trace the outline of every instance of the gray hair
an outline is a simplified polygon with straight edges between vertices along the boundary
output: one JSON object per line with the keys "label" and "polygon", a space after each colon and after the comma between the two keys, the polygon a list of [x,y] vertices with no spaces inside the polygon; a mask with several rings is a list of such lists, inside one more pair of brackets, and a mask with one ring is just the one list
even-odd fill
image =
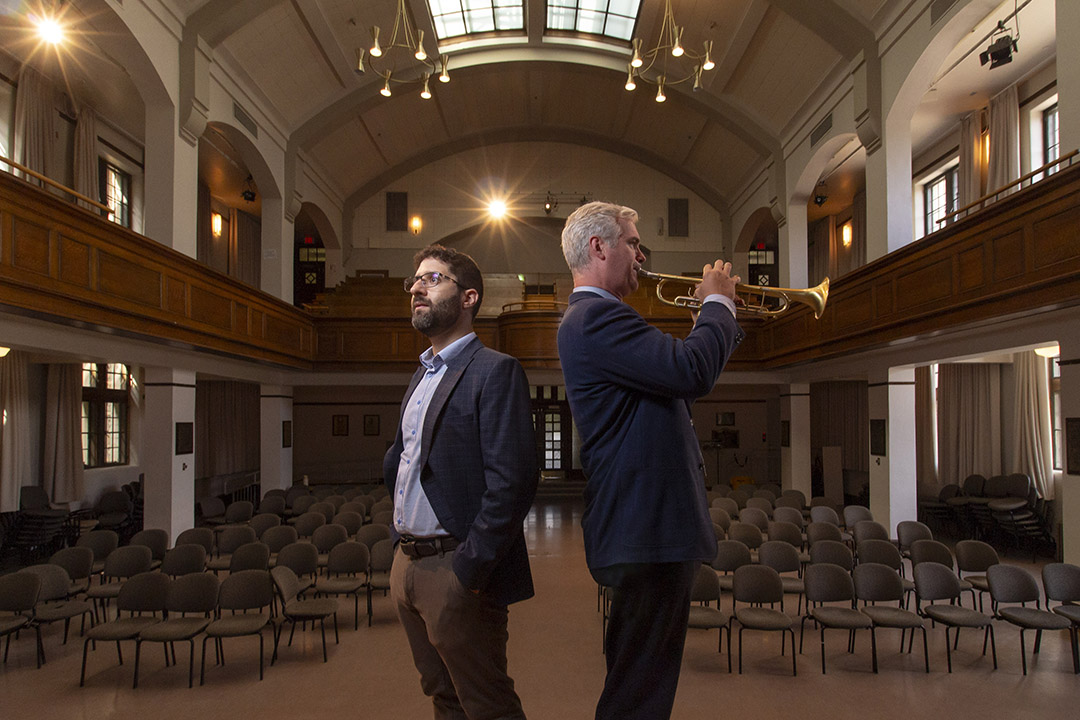
{"label": "gray hair", "polygon": [[590,237],[598,237],[609,247],[614,247],[621,233],[620,220],[636,223],[638,219],[638,213],[631,208],[611,203],[597,201],[583,205],[569,215],[562,233],[562,250],[571,272],[585,268],[590,263],[589,242]]}

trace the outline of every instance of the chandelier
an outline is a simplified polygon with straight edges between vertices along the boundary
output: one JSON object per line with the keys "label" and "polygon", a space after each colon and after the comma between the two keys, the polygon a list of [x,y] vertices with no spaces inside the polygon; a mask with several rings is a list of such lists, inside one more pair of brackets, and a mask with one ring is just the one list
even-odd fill
{"label": "chandelier", "polygon": [[357,51],[356,73],[362,74],[369,69],[384,81],[380,93],[385,97],[392,96],[392,84],[422,83],[421,98],[431,99],[429,80],[435,74],[442,83],[449,83],[448,58],[445,54],[432,59],[424,48],[424,32],[417,29],[407,13],[404,0],[399,0],[392,30],[387,43],[380,43],[380,28],[376,26],[371,27],[372,45],[366,50],[360,47]]}
{"label": "chandelier", "polygon": [[635,90],[639,79],[657,84],[656,102],[666,101],[665,87],[679,84],[693,80],[693,91],[701,90],[701,73],[714,69],[715,64],[712,58],[712,40],[703,42],[703,53],[697,53],[683,46],[683,27],[676,24],[670,0],[665,0],[665,10],[662,24],[655,46],[644,51],[642,38],[633,38],[632,43],[633,53],[624,87],[628,91]]}

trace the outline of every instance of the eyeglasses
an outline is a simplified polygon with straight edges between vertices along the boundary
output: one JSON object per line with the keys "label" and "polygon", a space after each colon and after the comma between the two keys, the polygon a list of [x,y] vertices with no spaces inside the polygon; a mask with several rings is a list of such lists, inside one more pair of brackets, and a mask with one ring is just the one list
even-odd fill
{"label": "eyeglasses", "polygon": [[433,288],[439,285],[443,280],[447,280],[461,286],[459,282],[447,274],[435,271],[436,272],[429,272],[410,277],[404,278],[404,288],[406,292],[410,292],[415,284],[419,282],[422,288],[429,289]]}

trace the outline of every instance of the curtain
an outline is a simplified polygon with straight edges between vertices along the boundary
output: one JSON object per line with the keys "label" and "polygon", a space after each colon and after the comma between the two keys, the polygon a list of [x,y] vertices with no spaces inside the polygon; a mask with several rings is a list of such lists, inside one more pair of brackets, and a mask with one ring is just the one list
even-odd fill
{"label": "curtain", "polygon": [[941,487],[937,474],[936,411],[936,403],[934,394],[932,366],[924,366],[915,368],[916,475],[918,494],[937,498]]}
{"label": "curtain", "polygon": [[25,355],[13,349],[6,357],[0,359],[0,512],[18,511],[20,490],[23,484],[31,484],[31,440],[28,365]]}
{"label": "curtain", "polygon": [[81,427],[82,377],[80,364],[49,364],[48,369],[45,404],[46,408],[42,486],[49,494],[53,502],[64,503],[80,501],[83,497],[83,486],[84,472]]}
{"label": "curtain", "polygon": [[[989,107],[989,149],[987,191],[992,192],[1020,178],[1019,110],[1017,89],[1015,83],[991,99]],[[1019,189],[1011,187],[1001,194],[1001,198]]]}
{"label": "curtain", "polygon": [[259,469],[260,460],[260,388],[258,384],[229,381],[197,381],[196,386],[196,406],[195,419],[196,445],[195,470],[196,478],[204,478]]}
{"label": "curtain", "polygon": [[977,111],[964,116],[961,121],[960,136],[958,178],[958,208],[964,207],[978,199],[983,195],[982,181],[982,166],[981,111]]}
{"label": "curtain", "polygon": [[814,455],[819,454],[822,446],[838,446],[842,448],[843,469],[863,471],[869,471],[869,436],[868,387],[866,382],[844,381],[812,383],[810,397],[811,409],[811,444]]}
{"label": "curtain", "polygon": [[960,483],[970,474],[977,473],[988,477],[1002,472],[1000,405],[1000,367],[995,364],[944,364],[939,367],[938,445],[938,473],[941,484]]}
{"label": "curtain", "polygon": [[[55,118],[52,85],[48,79],[29,66],[24,65],[18,76],[15,104],[14,160],[44,175],[52,177],[52,158]],[[42,182],[27,175],[27,181],[42,187]]]}
{"label": "curtain", "polygon": [[850,250],[851,270],[856,269],[866,265],[867,234],[866,193],[864,189],[855,195],[853,201],[853,214],[852,218],[853,232],[853,241]]}
{"label": "curtain", "polygon": [[830,218],[825,218],[812,224],[808,228],[808,276],[811,285],[815,285],[831,272],[830,264],[831,248]]}
{"label": "curtain", "polygon": [[[92,108],[84,106],[77,114],[74,144],[74,190],[97,201],[100,197],[97,146],[96,113]],[[80,206],[98,213],[97,208],[83,201],[77,201]]]}
{"label": "curtain", "polygon": [[236,242],[234,271],[229,274],[245,283],[259,289],[261,277],[261,222],[260,218],[238,210],[236,216]]}
{"label": "curtain", "polygon": [[1053,463],[1049,398],[1049,374],[1046,360],[1032,351],[1014,354],[1015,386],[1014,447],[1015,471],[1024,473],[1031,477],[1040,496],[1049,499],[1053,499]]}

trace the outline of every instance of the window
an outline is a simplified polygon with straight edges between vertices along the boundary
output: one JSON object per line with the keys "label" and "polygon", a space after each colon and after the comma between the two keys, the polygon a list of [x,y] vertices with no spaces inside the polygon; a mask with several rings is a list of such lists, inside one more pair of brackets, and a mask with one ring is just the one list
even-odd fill
{"label": "window", "polygon": [[958,209],[958,166],[949,169],[926,183],[924,187],[925,217],[924,234],[928,235],[940,229],[942,225],[938,221]]}
{"label": "window", "polygon": [[131,196],[132,176],[103,158],[99,158],[99,185],[101,196],[101,202],[109,207],[112,211],[112,221],[127,228],[131,228]]}
{"label": "window", "polygon": [[[1043,156],[1045,164],[1060,158],[1058,114],[1058,104],[1055,103],[1044,111],[1043,116]],[[1058,166],[1054,166],[1046,171],[1047,176],[1053,174],[1058,170]]]}
{"label": "window", "polygon": [[1057,471],[1061,471],[1064,465],[1063,458],[1063,426],[1061,396],[1061,380],[1059,358],[1048,358],[1049,368],[1050,402],[1052,437],[1053,468]]}
{"label": "window", "polygon": [[524,19],[523,0],[428,0],[436,34],[439,40],[473,34],[524,29]]}
{"label": "window", "polygon": [[548,0],[547,17],[547,29],[578,32],[599,35],[623,41],[631,41],[640,7],[640,0]]}
{"label": "window", "polygon": [[84,363],[82,367],[82,399],[81,426],[84,467],[91,468],[126,464],[128,460],[128,409],[130,385],[131,381],[129,367],[123,364]]}

